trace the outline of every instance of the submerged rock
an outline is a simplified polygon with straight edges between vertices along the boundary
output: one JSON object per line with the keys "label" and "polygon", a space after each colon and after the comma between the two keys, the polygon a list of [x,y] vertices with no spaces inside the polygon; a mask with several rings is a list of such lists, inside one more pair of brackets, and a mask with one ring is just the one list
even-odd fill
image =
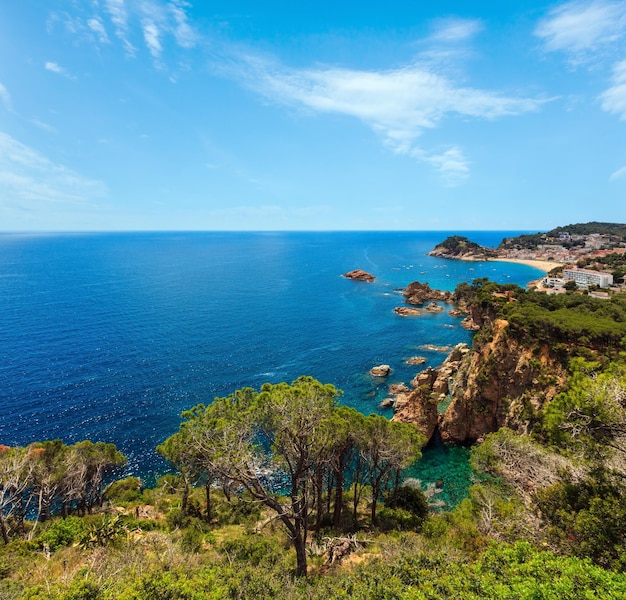
{"label": "submerged rock", "polygon": [[421,309],[405,307],[395,307],[394,312],[400,316],[406,317],[407,316],[414,316],[422,314],[422,310]]}

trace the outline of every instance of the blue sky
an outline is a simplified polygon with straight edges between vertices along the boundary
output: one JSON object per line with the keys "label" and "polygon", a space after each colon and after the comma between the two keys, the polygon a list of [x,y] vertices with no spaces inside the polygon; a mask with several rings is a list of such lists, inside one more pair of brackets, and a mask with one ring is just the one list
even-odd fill
{"label": "blue sky", "polygon": [[34,0],[0,2],[0,231],[75,230],[276,230],[495,229],[544,230],[559,225],[592,220],[626,222],[626,1],[540,2],[337,2],[133,0]]}

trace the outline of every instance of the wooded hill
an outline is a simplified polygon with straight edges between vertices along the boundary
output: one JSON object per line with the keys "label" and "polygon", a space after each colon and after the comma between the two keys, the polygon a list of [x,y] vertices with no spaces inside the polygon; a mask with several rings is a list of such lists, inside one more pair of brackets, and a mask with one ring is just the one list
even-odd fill
{"label": "wooded hill", "polygon": [[553,243],[559,243],[564,245],[580,243],[584,244],[584,242],[571,242],[566,239],[561,239],[565,236],[588,236],[594,234],[605,236],[615,245],[626,242],[626,224],[594,222],[574,224],[558,227],[544,233],[540,232],[533,234],[525,234],[510,238],[504,238],[498,247],[498,250],[503,250],[516,248],[523,249],[536,249],[539,245]]}

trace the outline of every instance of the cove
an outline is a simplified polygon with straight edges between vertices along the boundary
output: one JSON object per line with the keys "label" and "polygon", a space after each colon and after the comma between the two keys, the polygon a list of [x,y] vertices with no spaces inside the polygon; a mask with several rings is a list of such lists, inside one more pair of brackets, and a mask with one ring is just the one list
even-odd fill
{"label": "cove", "polygon": [[[292,381],[305,374],[345,391],[340,401],[368,414],[375,412],[391,417],[391,410],[379,408],[391,382],[409,382],[421,368],[440,365],[446,354],[422,348],[470,342],[470,334],[445,312],[404,319],[392,311],[403,303],[399,289],[418,279],[434,288],[452,291],[459,282],[481,277],[523,285],[539,276],[537,269],[511,263],[467,263],[426,256],[427,252],[451,233],[459,233],[489,247],[518,232],[166,232],[90,234],[0,234],[0,333],[0,444],[23,445],[39,440],[61,438],[67,445],[85,439],[114,443],[129,458],[128,473],[150,480],[167,468],[154,448],[178,429],[181,411],[244,387],[259,389],[264,382]],[[458,450],[427,448],[420,468],[443,463]],[[377,276],[374,284],[347,280],[340,275],[359,267]],[[367,374],[372,365],[391,364],[394,373],[383,383]],[[419,353],[428,359],[424,367],[406,365],[406,359]],[[428,483],[442,478],[434,470],[418,477]]]}

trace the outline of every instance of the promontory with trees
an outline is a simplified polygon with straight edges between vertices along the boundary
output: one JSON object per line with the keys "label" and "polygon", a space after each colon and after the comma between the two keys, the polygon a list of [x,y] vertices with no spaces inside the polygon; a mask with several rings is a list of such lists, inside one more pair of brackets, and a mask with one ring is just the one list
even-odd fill
{"label": "promontory with trees", "polygon": [[[626,293],[616,291],[603,300],[575,292],[553,295],[481,279],[459,285],[447,300],[466,316],[476,330],[471,348],[454,348],[447,366],[425,371],[404,396],[402,418],[368,417],[340,404],[341,391],[310,377],[239,391],[184,412],[179,430],[157,448],[173,469],[148,489],[135,477],[118,478],[125,458],[111,444],[83,442],[68,446],[57,440],[16,447],[0,446],[0,599],[121,600],[228,598],[472,599],[493,598],[626,598]],[[418,459],[430,435],[455,443],[471,443],[471,463],[476,476],[467,498],[449,511],[434,511],[418,481],[405,478],[405,468]],[[448,379],[445,399],[436,380]]]}

